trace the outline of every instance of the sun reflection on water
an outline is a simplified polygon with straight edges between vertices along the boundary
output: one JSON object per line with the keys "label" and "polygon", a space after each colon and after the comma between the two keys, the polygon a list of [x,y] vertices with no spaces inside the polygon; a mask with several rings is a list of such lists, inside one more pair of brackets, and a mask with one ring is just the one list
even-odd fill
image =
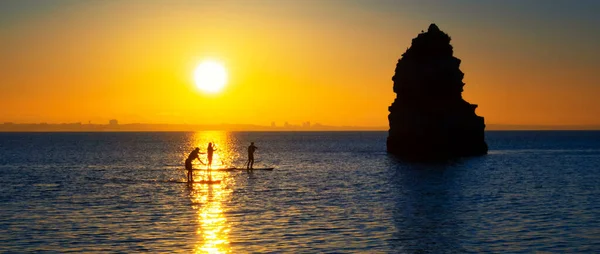
{"label": "sun reflection on water", "polygon": [[[231,253],[229,237],[230,227],[225,216],[226,207],[222,204],[229,199],[231,194],[231,185],[235,182],[229,176],[229,172],[215,171],[211,171],[213,180],[221,180],[216,184],[210,184],[194,183],[189,185],[191,192],[192,206],[197,212],[197,227],[196,231],[197,239],[194,249],[194,253]],[[206,152],[206,147],[209,141],[216,145],[216,150],[213,157],[213,169],[224,167],[232,160],[235,153],[231,150],[232,144],[232,140],[229,133],[225,132],[197,132],[192,136],[191,147],[200,147],[202,152]],[[205,171],[196,172],[194,178],[196,181],[204,177]],[[197,163],[194,168],[202,168],[206,169],[206,166]],[[206,163],[206,154],[203,159]]]}
{"label": "sun reflection on water", "polygon": [[197,184],[191,184],[193,208],[197,211],[197,227],[196,231],[197,239],[194,249],[194,253],[231,253],[229,238],[229,234],[230,228],[227,222],[227,219],[224,214],[225,210],[222,202],[229,197],[230,191],[223,188],[225,186],[221,183],[217,184]]}
{"label": "sun reflection on water", "polygon": [[[233,150],[234,146],[234,141],[231,133],[223,131],[203,131],[201,132],[197,132],[192,135],[189,142],[189,148],[183,159],[187,158],[187,154],[195,147],[199,147],[202,153],[200,156],[202,163],[196,160],[193,162],[195,169],[208,169],[208,161],[206,152],[207,152],[208,143],[212,143],[215,150],[214,155],[213,153],[212,169],[217,169],[231,166],[232,162],[240,155]],[[194,176],[202,176],[200,175],[206,172],[202,171],[196,171]],[[215,172],[213,170],[213,177]]]}

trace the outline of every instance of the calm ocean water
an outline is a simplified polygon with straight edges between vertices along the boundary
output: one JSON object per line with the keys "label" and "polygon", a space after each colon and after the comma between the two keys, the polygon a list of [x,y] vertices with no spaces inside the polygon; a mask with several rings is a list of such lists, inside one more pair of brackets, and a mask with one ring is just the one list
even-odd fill
{"label": "calm ocean water", "polygon": [[[322,253],[326,252],[413,253],[555,252],[559,253],[600,252],[600,132],[486,132],[490,155],[433,165],[403,163],[385,153],[386,132],[270,132],[126,133],[0,133],[0,252],[157,252],[234,253],[259,252]],[[256,167],[276,167],[274,171],[238,172],[214,172],[213,177],[222,180],[220,184],[211,185],[179,183],[186,180],[183,162],[190,151],[198,145],[205,152],[207,142],[217,143],[215,166],[243,166],[246,154],[245,149],[251,140],[258,146]]]}

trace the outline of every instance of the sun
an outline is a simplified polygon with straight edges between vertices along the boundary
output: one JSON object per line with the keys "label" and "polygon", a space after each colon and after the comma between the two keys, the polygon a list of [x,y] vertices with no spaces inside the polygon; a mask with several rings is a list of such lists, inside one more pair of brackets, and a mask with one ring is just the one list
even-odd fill
{"label": "sun", "polygon": [[221,91],[225,86],[227,82],[227,75],[225,67],[221,63],[214,61],[210,60],[206,60],[199,64],[194,71],[194,80],[197,88],[205,92],[210,93],[217,93]]}

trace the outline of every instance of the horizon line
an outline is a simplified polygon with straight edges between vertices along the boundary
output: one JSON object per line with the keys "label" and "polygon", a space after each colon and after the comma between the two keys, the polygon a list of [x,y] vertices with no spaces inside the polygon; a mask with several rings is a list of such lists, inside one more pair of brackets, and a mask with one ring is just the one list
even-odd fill
{"label": "horizon line", "polygon": [[[193,131],[388,131],[390,126],[359,126],[343,125],[339,126],[331,125],[326,125],[318,123],[312,124],[274,126],[251,124],[230,124],[226,123],[216,124],[191,124],[153,123],[99,124],[75,122],[73,123],[22,123],[4,122],[0,127],[0,132],[170,132]],[[486,124],[486,130],[492,131],[529,130],[533,131],[554,130],[600,130],[600,125],[554,125],[500,124]]]}

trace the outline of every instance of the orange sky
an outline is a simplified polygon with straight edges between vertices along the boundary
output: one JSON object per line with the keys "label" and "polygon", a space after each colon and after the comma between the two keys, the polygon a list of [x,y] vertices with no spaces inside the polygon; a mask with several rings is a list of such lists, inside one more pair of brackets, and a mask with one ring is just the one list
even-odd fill
{"label": "orange sky", "polygon": [[[330,125],[387,126],[387,108],[395,98],[391,80],[397,60],[420,31],[433,22],[452,37],[456,56],[462,60],[461,70],[465,73],[465,100],[478,105],[477,113],[485,117],[488,124],[581,125],[600,125],[600,67],[600,50],[596,44],[600,36],[598,29],[588,30],[587,12],[562,15],[556,25],[549,28],[542,24],[553,17],[555,9],[535,9],[535,16],[509,4],[502,9],[485,5],[456,5],[445,8],[431,3],[384,1],[310,1],[57,1],[33,7],[10,1],[0,3],[0,9],[13,15],[0,19],[0,122],[82,122],[105,123],[114,117],[121,122],[213,124],[230,123],[268,125],[272,122],[298,124],[305,121]],[[204,94],[194,87],[192,71],[204,59],[217,59],[226,65],[229,81],[225,89],[217,95]],[[512,14],[493,21],[484,11]],[[463,13],[470,8],[479,8],[468,20]]]}

